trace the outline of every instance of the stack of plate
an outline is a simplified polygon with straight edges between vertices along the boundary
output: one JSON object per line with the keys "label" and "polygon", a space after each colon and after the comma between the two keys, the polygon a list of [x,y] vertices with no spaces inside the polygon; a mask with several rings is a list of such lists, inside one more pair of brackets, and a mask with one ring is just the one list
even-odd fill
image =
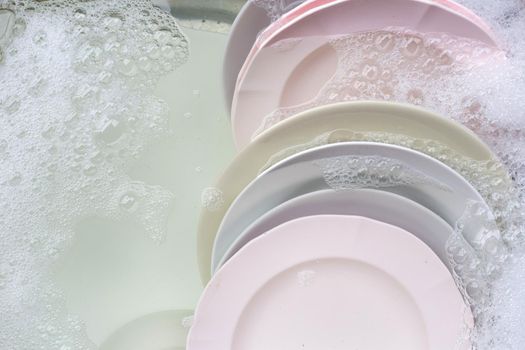
{"label": "stack of plate", "polygon": [[[210,192],[214,203],[203,209],[198,235],[198,256],[203,282],[208,283],[197,308],[187,344],[188,350],[347,349],[467,349],[470,345],[466,338],[475,318],[455,283],[447,245],[459,221],[473,202],[482,207],[491,219],[490,211],[483,198],[464,176],[453,170],[471,163],[498,162],[493,153],[473,132],[447,118],[415,106],[390,102],[365,101],[316,104],[315,108],[302,108],[320,92],[343,63],[331,46],[334,36],[383,31],[392,35],[423,35],[440,33],[481,43],[496,50],[498,44],[489,27],[471,11],[451,1],[403,0],[313,0],[297,5],[272,24],[264,10],[250,1],[241,12],[233,28],[226,55],[224,79],[227,103],[231,105],[233,133],[240,152]],[[473,216],[462,228],[462,238],[474,241],[487,218]],[[296,108],[300,113],[282,116],[259,132],[270,114],[283,108]],[[482,60],[484,55],[466,56],[447,55],[447,60]],[[443,59],[446,47],[433,50],[436,60]]]}

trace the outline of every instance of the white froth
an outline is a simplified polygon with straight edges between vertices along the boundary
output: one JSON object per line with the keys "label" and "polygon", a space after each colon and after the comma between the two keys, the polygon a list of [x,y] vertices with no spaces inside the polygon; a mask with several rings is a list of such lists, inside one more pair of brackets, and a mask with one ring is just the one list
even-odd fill
{"label": "white froth", "polygon": [[319,166],[322,171],[324,180],[328,186],[334,189],[339,190],[358,188],[378,188],[395,187],[401,185],[425,185],[435,187],[444,191],[451,191],[449,187],[417,170],[405,163],[385,157],[377,156],[341,156],[322,159],[314,163]]}
{"label": "white froth", "polygon": [[0,349],[90,349],[95,347],[86,336],[82,322],[67,312],[62,295],[51,282],[50,271],[71,241],[75,224],[83,218],[94,215],[135,220],[155,241],[162,242],[172,195],[167,189],[132,180],[126,173],[151,140],[169,135],[166,103],[150,94],[158,79],[184,62],[188,55],[188,43],[171,16],[153,7],[149,1],[134,0],[114,2],[102,1],[51,1],[0,1],[0,5],[15,12],[15,21],[8,39],[0,42],[1,51],[5,53],[0,68],[2,87],[0,91],[0,156],[3,165],[0,171],[0,252]]}
{"label": "white froth", "polygon": [[208,187],[203,190],[201,194],[201,203],[203,207],[210,211],[216,211],[220,209],[224,204],[224,197],[223,193],[220,189],[213,187]]}
{"label": "white froth", "polygon": [[267,13],[268,18],[273,22],[280,18],[283,15],[304,2],[306,0],[248,0],[256,6],[263,8]]}
{"label": "white froth", "polygon": [[312,270],[302,270],[297,273],[297,280],[298,284],[302,287],[309,287],[314,282],[316,274],[316,272]]}
{"label": "white froth", "polygon": [[194,317],[193,315],[191,316],[186,317],[181,320],[181,326],[186,329],[190,329],[192,326],[194,321]]}

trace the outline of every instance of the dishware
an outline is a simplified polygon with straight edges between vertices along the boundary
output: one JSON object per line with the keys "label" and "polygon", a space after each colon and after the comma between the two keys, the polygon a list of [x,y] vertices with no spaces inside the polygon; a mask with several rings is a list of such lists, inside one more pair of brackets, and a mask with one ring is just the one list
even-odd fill
{"label": "dishware", "polygon": [[[267,122],[268,116],[279,109],[300,106],[316,98],[326,84],[341,70],[354,68],[358,71],[363,63],[354,59],[347,61],[341,58],[345,54],[333,43],[337,36],[368,32],[393,33],[393,42],[410,41],[412,37],[418,40],[441,33],[454,37],[466,38],[472,42],[480,42],[491,47],[498,47],[494,39],[473,22],[440,4],[411,0],[374,0],[368,1],[346,0],[332,2],[315,7],[278,28],[275,33],[269,34],[263,33],[260,46],[256,45],[246,60],[239,74],[232,103],[232,126],[236,144],[239,149],[243,148],[256,137]],[[427,39],[429,48],[424,53],[429,55],[428,60],[412,56],[408,59],[416,60],[420,59],[442,69],[441,61],[445,60],[448,66],[456,63],[464,65],[487,59],[491,54],[480,54],[484,50],[474,50],[465,54],[463,41],[452,45],[448,40],[439,41],[432,37],[432,45]],[[378,37],[376,44],[382,51],[385,41]],[[371,55],[371,48],[363,49],[362,57]],[[408,65],[405,69],[407,75],[411,75],[412,65]],[[351,42],[350,47],[360,44]],[[374,98],[373,93],[366,98]],[[313,7],[309,2],[301,6],[309,5]]]}
{"label": "dishware", "polygon": [[471,131],[460,124],[418,107],[388,102],[370,102],[348,102],[320,107],[300,114],[283,122],[259,136],[254,142],[236,156],[212,188],[218,195],[220,205],[210,208],[204,207],[201,212],[197,234],[198,246],[198,258],[201,278],[205,284],[210,278],[211,255],[213,243],[218,229],[223,218],[230,205],[243,189],[247,185],[255,178],[260,171],[281,159],[317,145],[343,141],[352,141],[355,133],[361,133],[366,137],[367,133],[391,134],[421,140],[434,142],[442,145],[464,157],[479,161],[497,160],[488,147]]}
{"label": "dishware", "polygon": [[471,322],[471,317],[450,273],[431,249],[413,235],[397,227],[366,218],[351,216],[312,216],[288,222],[251,241],[218,271],[200,299],[187,343],[187,350],[219,350],[316,349],[355,349],[432,350],[455,349],[464,336],[465,325]]}
{"label": "dishware", "polygon": [[213,273],[249,242],[283,223],[302,217],[317,215],[354,215],[366,217],[399,227],[413,234],[429,246],[445,265],[449,265],[446,253],[446,243],[453,230],[444,220],[431,211],[413,201],[389,192],[371,189],[342,190],[338,191],[330,189],[312,192],[296,197],[277,206],[258,218],[241,233],[230,246],[225,245],[226,253],[220,254],[224,249],[221,236],[217,236],[215,243],[214,251],[220,252],[213,256],[212,269]]}
{"label": "dishware", "polygon": [[[397,194],[412,200],[431,210],[445,220],[453,228],[467,210],[470,202],[484,203],[483,199],[467,181],[452,169],[431,157],[407,148],[386,144],[367,142],[347,142],[321,146],[304,151],[283,160],[268,169],[250,183],[237,197],[224,216],[216,236],[212,256],[212,261],[220,259],[235,240],[252,223],[273,208],[295,197],[314,191],[329,189],[375,188]],[[468,238],[474,237],[479,225],[472,223],[472,229],[466,228]],[[444,252],[445,247],[440,247],[439,252]]]}
{"label": "dishware", "polygon": [[223,85],[225,104],[228,111],[231,111],[231,104],[238,74],[252,46],[260,32],[270,24],[271,20],[268,16],[266,10],[254,4],[249,0],[243,7],[237,16],[232,26],[229,36],[223,61]]}
{"label": "dishware", "polygon": [[[231,104],[237,78],[240,70],[251,49],[260,33],[270,25],[274,20],[266,8],[257,4],[252,0],[248,0],[241,9],[237,16],[231,28],[227,44],[223,61],[223,83],[224,97],[227,110],[231,111]],[[274,3],[274,6],[280,6],[279,12],[287,13],[302,3],[305,0],[282,0],[278,3]]]}
{"label": "dishware", "polygon": [[[224,58],[223,81],[226,105],[230,111],[237,78],[242,67],[252,48],[256,45],[255,52],[261,45],[257,39],[259,35],[264,31],[265,37],[270,37],[278,32],[279,28],[308,11],[320,5],[334,3],[336,1],[316,0],[297,5],[300,1],[292,1],[288,1],[290,10],[279,19],[273,23],[266,10],[256,5],[251,1],[246,2],[236,18],[231,30]],[[489,26],[479,17],[467,8],[455,2],[446,0],[439,0],[438,3],[451,10],[467,18],[475,24],[486,33],[489,37],[496,38]]]}
{"label": "dishware", "polygon": [[99,347],[100,350],[133,350],[156,349],[161,349],[184,350],[186,343],[187,334],[191,324],[193,311],[189,310],[172,310],[152,313],[139,318],[128,323],[111,334]]}

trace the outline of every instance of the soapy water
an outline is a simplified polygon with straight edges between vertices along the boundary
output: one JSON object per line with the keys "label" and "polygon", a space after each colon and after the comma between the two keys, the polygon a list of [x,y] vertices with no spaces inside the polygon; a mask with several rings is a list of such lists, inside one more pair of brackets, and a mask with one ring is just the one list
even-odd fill
{"label": "soapy water", "polygon": [[248,0],[253,4],[258,7],[263,8],[267,13],[268,18],[273,22],[274,22],[282,16],[294,8],[305,2],[307,0]]}
{"label": "soapy water", "polygon": [[[471,9],[487,22],[501,40],[502,50],[466,39],[435,33],[422,34],[394,28],[386,28],[381,31],[333,37],[329,43],[336,53],[338,60],[337,70],[314,99],[303,104],[273,111],[265,119],[255,136],[280,121],[306,109],[336,102],[363,99],[405,102],[433,110],[468,127],[487,143],[503,164],[503,168],[494,161],[481,162],[455,155],[449,150],[441,149],[428,140],[403,140],[398,137],[385,138],[385,135],[365,135],[356,133],[356,140],[387,142],[406,146],[434,156],[456,170],[474,185],[491,209],[489,214],[481,203],[470,203],[463,216],[457,223],[447,248],[457,283],[471,308],[476,322],[471,334],[471,341],[475,349],[523,349],[523,326],[525,322],[524,269],[525,244],[525,214],[523,210],[525,190],[525,56],[525,3],[520,0],[459,0],[461,4]],[[324,134],[304,145],[299,145],[274,156],[266,166],[288,155],[315,145],[336,142],[330,134]],[[479,227],[479,235],[475,241],[465,240],[464,232],[468,222],[486,218],[485,224]],[[293,38],[289,42],[276,43],[276,50],[293,50],[298,41],[309,38]]]}
{"label": "soapy water", "polygon": [[87,338],[82,321],[67,311],[63,295],[52,282],[51,271],[71,242],[75,224],[83,218],[97,216],[135,221],[157,243],[164,239],[166,222],[173,195],[166,189],[131,179],[127,173],[143,150],[152,140],[170,136],[166,104],[151,93],[159,78],[185,62],[188,56],[188,42],[171,16],[153,7],[150,1],[140,0],[106,1],[0,1],[0,6],[14,21],[0,45],[3,58],[0,64],[0,124],[0,207],[0,349],[57,349],[61,350],[94,349],[95,345]]}

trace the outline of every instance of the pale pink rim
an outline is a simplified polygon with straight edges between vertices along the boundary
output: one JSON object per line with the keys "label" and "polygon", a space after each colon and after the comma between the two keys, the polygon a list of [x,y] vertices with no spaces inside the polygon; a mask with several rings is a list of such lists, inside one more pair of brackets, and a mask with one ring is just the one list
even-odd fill
{"label": "pale pink rim", "polygon": [[258,290],[280,272],[309,261],[334,258],[351,259],[368,263],[391,275],[404,286],[420,309],[428,332],[430,350],[452,349],[457,346],[465,325],[471,323],[472,318],[448,270],[430,248],[410,233],[400,228],[367,218],[356,216],[321,215],[302,218],[288,222],[251,241],[220,269],[207,286],[197,306],[194,322],[188,337],[187,350],[230,350],[240,316]]}

